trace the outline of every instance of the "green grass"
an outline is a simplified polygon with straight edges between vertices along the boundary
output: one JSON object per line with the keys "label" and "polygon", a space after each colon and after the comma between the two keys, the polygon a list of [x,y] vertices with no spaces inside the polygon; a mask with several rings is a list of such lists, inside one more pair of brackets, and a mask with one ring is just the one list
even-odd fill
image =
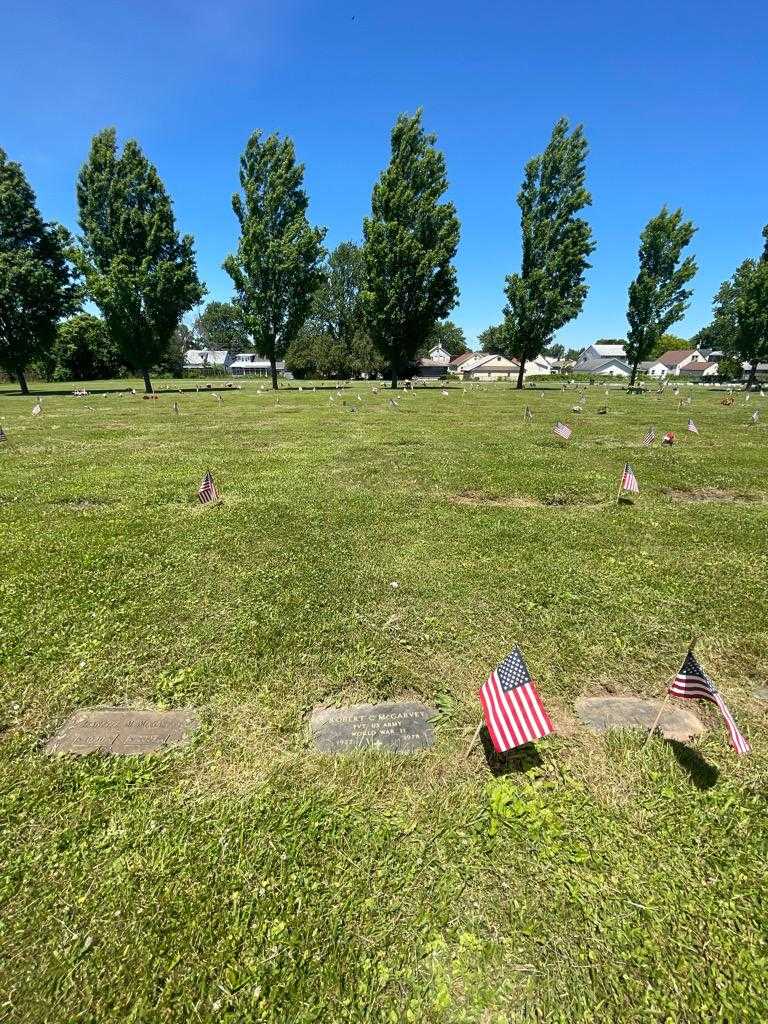
{"label": "green grass", "polygon": [[[346,389],[352,415],[329,388],[261,395],[252,381],[222,398],[192,391],[151,402],[127,395],[43,398],[44,415],[31,418],[32,401],[0,392],[0,522],[3,526],[0,600],[0,1018],[15,1022],[462,1022],[763,1021],[768,1001],[766,767],[768,705],[752,695],[768,676],[768,401],[722,407],[716,394],[690,387],[693,404],[591,388],[582,415],[571,414],[575,393],[435,387],[401,399],[398,411],[368,383]],[[714,712],[697,707],[709,731],[688,746],[631,734],[590,735],[574,716],[577,697],[611,692],[659,696],[691,637],[755,751],[737,759]],[[74,709],[98,704],[199,708],[203,726],[192,746],[144,759],[46,758],[39,745]],[[372,752],[329,759],[308,749],[305,717],[316,703],[420,697],[440,707],[435,748],[408,758]],[[516,641],[522,646],[559,735],[503,762],[466,748],[479,716],[476,688]],[[624,460],[633,464],[642,492],[633,508],[614,501]],[[200,508],[194,493],[208,465],[223,495],[221,506]],[[680,436],[671,451],[639,444],[649,423]],[[565,448],[550,433],[558,416],[576,429]],[[705,487],[724,492],[717,501],[678,500]],[[526,401],[536,415],[532,427],[521,420]],[[685,434],[689,414],[702,433]],[[754,407],[764,422],[747,425]]]}

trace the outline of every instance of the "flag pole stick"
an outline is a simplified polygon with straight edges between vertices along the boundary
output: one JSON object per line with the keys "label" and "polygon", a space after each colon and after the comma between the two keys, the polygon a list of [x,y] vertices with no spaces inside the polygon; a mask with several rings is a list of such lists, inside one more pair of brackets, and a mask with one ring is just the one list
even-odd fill
{"label": "flag pole stick", "polygon": [[465,753],[465,759],[468,758],[472,750],[476,743],[483,725],[483,720],[481,719],[473,735],[469,745]]}
{"label": "flag pole stick", "polygon": [[[658,725],[661,717],[669,701],[669,683],[674,680],[676,674],[670,677],[666,682],[666,690],[664,699],[654,722],[643,745],[643,750],[647,746]],[[688,647],[688,653],[692,651],[696,643],[696,638],[693,638]]]}
{"label": "flag pole stick", "polygon": [[624,472],[622,469],[622,474],[620,480],[617,496],[617,505],[620,501],[623,489],[624,476]]}

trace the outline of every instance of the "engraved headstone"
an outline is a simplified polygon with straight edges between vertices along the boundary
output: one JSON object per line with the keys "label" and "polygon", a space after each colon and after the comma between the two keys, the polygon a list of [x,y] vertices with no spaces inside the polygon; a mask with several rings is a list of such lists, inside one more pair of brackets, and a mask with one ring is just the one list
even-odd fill
{"label": "engraved headstone", "polygon": [[768,701],[768,687],[762,687],[754,690],[754,696],[759,699],[764,701]]}
{"label": "engraved headstone", "polygon": [[[628,696],[583,698],[577,701],[575,707],[578,717],[595,732],[601,733],[610,729],[633,728],[647,731],[652,728],[663,702]],[[692,711],[668,704],[664,707],[656,728],[666,739],[686,740],[704,733],[704,726]]]}
{"label": "engraved headstone", "polygon": [[47,742],[44,749],[47,754],[63,753],[84,754],[97,753],[114,755],[147,754],[185,743],[200,724],[195,713],[187,709],[166,711],[118,708],[99,708],[76,711]]}
{"label": "engraved headstone", "polygon": [[318,707],[313,710],[310,721],[311,734],[317,749],[325,753],[340,753],[367,748],[386,750],[401,753],[408,753],[431,747],[434,742],[434,730],[432,721],[437,711],[419,703],[402,703],[363,704],[344,707]]}

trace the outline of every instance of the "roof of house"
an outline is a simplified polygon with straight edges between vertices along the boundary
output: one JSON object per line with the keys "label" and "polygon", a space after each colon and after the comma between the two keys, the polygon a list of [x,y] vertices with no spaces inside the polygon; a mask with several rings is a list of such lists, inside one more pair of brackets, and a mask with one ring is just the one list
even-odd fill
{"label": "roof of house", "polygon": [[[247,354],[243,354],[230,364],[230,369],[238,369],[242,368],[255,369],[269,369],[271,364],[268,359],[257,355]],[[276,361],[276,369],[280,370],[284,369],[285,365],[284,361]]]}
{"label": "roof of house", "polygon": [[695,354],[695,350],[685,349],[687,350],[670,350],[666,352],[659,357],[658,361],[669,367],[673,367],[677,366],[687,358],[691,357]]}
{"label": "roof of house", "polygon": [[416,365],[422,367],[431,367],[436,368],[438,367],[445,368],[448,364],[441,360],[436,360],[428,358],[422,358],[417,361]]}
{"label": "roof of house", "polygon": [[476,364],[468,368],[471,372],[510,372],[511,370],[519,368],[519,362],[515,359],[509,360],[497,354],[485,354],[485,357]]}
{"label": "roof of house", "polygon": [[638,369],[642,371],[646,371],[650,369],[658,363],[658,360],[648,360],[646,361],[641,361],[638,365]]}
{"label": "roof of house", "polygon": [[193,349],[185,352],[184,359],[185,363],[190,366],[204,366],[223,365],[226,363],[229,353],[221,350],[207,350],[203,349],[199,350]]}
{"label": "roof of house", "polygon": [[718,363],[715,361],[695,361],[688,364],[680,369],[680,374],[694,373],[692,374],[702,373],[708,369],[717,367]]}
{"label": "roof of house", "polygon": [[596,353],[597,352],[600,358],[623,358],[625,354],[625,348],[623,344],[600,344],[596,343],[586,347],[593,349]]}
{"label": "roof of house", "polygon": [[449,365],[453,367],[457,367],[470,359],[474,358],[479,354],[474,352],[466,352],[452,358]]}

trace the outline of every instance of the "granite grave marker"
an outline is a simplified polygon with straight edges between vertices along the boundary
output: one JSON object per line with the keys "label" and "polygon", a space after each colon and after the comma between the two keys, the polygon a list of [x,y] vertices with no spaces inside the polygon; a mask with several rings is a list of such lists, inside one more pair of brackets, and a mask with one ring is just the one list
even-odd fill
{"label": "granite grave marker", "polygon": [[[660,701],[627,696],[583,698],[577,701],[575,707],[578,717],[594,731],[599,733],[618,728],[633,728],[647,731],[651,729],[662,705]],[[704,733],[704,727],[696,715],[684,708],[667,704],[662,713],[656,728],[666,739],[686,740]]]}
{"label": "granite grave marker", "polygon": [[316,748],[323,753],[340,753],[367,748],[371,748],[401,753],[408,753],[431,747],[434,742],[434,730],[432,720],[436,714],[435,710],[416,702],[399,703],[362,704],[343,707],[318,707],[313,710],[310,721],[310,729]]}
{"label": "granite grave marker", "polygon": [[189,709],[163,711],[152,709],[109,708],[85,709],[75,712],[46,743],[44,749],[47,754],[66,753],[83,755],[93,753],[116,755],[147,754],[185,743],[199,726],[197,715]]}

